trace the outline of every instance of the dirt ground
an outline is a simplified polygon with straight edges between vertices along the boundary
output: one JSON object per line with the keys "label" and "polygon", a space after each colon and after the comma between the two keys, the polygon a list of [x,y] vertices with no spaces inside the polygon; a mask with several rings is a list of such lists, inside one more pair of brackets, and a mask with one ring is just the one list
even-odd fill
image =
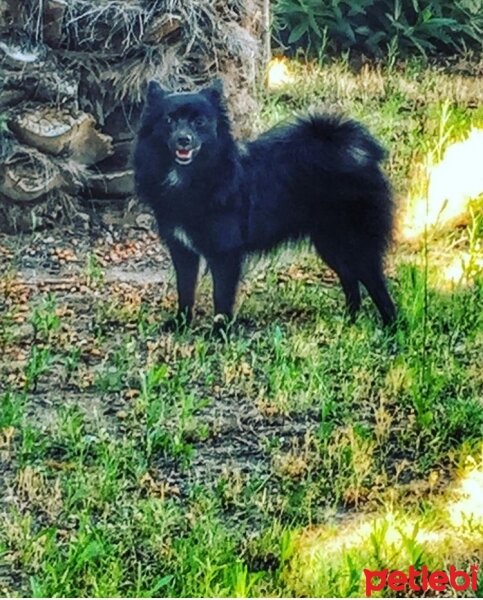
{"label": "dirt ground", "polygon": [[[60,404],[78,409],[89,418],[105,420],[105,426],[122,435],[125,408],[130,399],[116,392],[107,391],[103,393],[89,388],[103,357],[92,340],[92,322],[95,302],[109,302],[110,294],[136,294],[151,305],[174,305],[173,273],[169,257],[159,239],[151,215],[139,211],[127,215],[122,211],[91,214],[87,223],[85,216],[61,227],[29,234],[10,235],[0,234],[0,277],[11,280],[14,287],[31,305],[43,298],[55,297],[73,329],[69,333],[71,342],[80,344],[86,368],[84,381],[66,381],[63,373],[55,368],[43,374],[35,386],[28,409],[29,416],[36,424],[48,429],[55,418]],[[255,474],[270,488],[270,459],[264,448],[268,440],[275,436],[282,447],[287,447],[297,439],[301,442],[319,423],[319,413],[304,412],[299,418],[270,413],[270,409],[258,408],[234,391],[232,397],[222,396],[214,386],[212,403],[197,411],[198,420],[204,423],[209,433],[206,440],[199,440],[195,431],[191,441],[194,451],[188,471],[180,469],[180,463],[168,457],[157,465],[159,475],[182,495],[188,483],[214,483],[222,476]],[[17,316],[18,323],[16,347],[7,349],[0,370],[10,381],[21,376],[30,345],[35,337],[26,309]],[[103,285],[94,291],[89,283],[95,269],[102,274]],[[121,332],[112,330],[111,349],[120,341]],[[325,283],[330,285],[334,282],[333,274],[327,270]],[[250,276],[256,276],[260,263],[250,266]],[[4,301],[4,308],[8,308],[8,292]],[[96,262],[94,268],[89,266],[92,259]],[[283,264],[288,255],[278,259]],[[8,486],[8,476],[3,482]]]}

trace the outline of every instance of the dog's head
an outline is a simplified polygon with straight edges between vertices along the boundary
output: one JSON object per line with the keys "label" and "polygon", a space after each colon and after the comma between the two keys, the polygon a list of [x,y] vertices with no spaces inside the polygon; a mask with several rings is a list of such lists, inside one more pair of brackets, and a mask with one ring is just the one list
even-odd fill
{"label": "dog's head", "polygon": [[165,90],[156,82],[151,81],[148,86],[145,114],[142,130],[143,135],[152,136],[157,144],[166,147],[173,161],[183,166],[189,165],[199,156],[209,156],[217,149],[221,126],[224,122],[224,109],[222,85],[220,80],[216,80],[210,87],[197,92],[172,93]]}

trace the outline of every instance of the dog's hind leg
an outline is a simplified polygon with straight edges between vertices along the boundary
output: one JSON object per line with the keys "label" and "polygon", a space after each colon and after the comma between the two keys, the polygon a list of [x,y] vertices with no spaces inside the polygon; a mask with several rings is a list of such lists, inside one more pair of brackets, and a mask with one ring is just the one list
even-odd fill
{"label": "dog's hind leg", "polygon": [[333,254],[320,238],[313,238],[313,242],[316,250],[321,259],[331,268],[335,271],[340,281],[345,297],[347,309],[350,319],[354,320],[361,304],[361,299],[360,288],[358,279],[346,262],[333,256]]}
{"label": "dog's hind leg", "polygon": [[371,268],[367,265],[360,275],[360,280],[364,285],[379,311],[384,325],[388,326],[394,322],[396,317],[396,311],[395,306],[388,291],[382,268],[379,264],[372,263]]}
{"label": "dog's hind leg", "polygon": [[351,320],[354,320],[360,308],[361,302],[360,288],[358,280],[354,276],[344,269],[335,270],[338,276],[345,296],[348,314]]}
{"label": "dog's hind leg", "polygon": [[387,289],[386,283],[380,259],[376,251],[369,253],[352,254],[342,254],[341,247],[335,248],[331,236],[312,236],[313,242],[319,256],[335,271],[339,278],[345,295],[349,316],[353,319],[360,307],[361,301],[359,282],[364,285],[379,311],[384,325],[390,325],[396,318],[396,309]]}

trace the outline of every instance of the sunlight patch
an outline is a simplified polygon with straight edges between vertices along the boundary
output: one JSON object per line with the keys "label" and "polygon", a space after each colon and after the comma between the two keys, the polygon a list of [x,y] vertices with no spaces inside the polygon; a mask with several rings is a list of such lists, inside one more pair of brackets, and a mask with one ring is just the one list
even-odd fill
{"label": "sunlight patch", "polygon": [[480,540],[483,523],[483,464],[471,457],[467,457],[467,467],[462,476],[449,490],[433,500],[429,519],[420,514],[407,514],[402,510],[390,511],[382,515],[364,515],[338,526],[321,526],[302,530],[294,540],[294,554],[284,577],[299,595],[321,597],[336,591],[340,597],[362,595],[363,569],[379,568],[382,564],[391,569],[407,569],[408,565],[425,564],[431,569],[444,569],[449,564],[464,563],[481,550]]}
{"label": "sunlight patch", "polygon": [[456,493],[458,497],[456,501],[448,505],[448,511],[451,524],[456,528],[466,526],[479,527],[483,526],[483,465],[478,469],[472,469],[466,472],[460,481],[456,489]]}
{"label": "sunlight patch", "polygon": [[466,252],[462,252],[457,255],[446,265],[442,267],[440,274],[440,284],[437,288],[450,289],[456,286],[465,287],[470,285],[474,282],[475,278],[483,273],[483,255],[479,256],[473,253]]}
{"label": "sunlight patch", "polygon": [[268,65],[267,74],[267,87],[270,89],[275,89],[294,82],[294,77],[287,65],[287,61],[282,58],[273,58]]}
{"label": "sunlight patch", "polygon": [[403,220],[403,236],[409,239],[421,235],[426,228],[456,224],[465,220],[470,200],[477,198],[483,193],[483,170],[482,166],[483,146],[483,129],[473,129],[465,140],[452,144],[447,148],[441,161],[437,164],[428,164],[426,168],[426,174],[428,181],[426,195],[415,199],[411,204]]}

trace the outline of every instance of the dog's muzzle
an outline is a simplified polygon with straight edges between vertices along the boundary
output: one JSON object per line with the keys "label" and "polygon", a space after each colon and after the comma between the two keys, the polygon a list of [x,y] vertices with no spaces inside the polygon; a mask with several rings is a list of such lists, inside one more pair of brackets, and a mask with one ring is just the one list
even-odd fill
{"label": "dog's muzzle", "polygon": [[187,165],[191,163],[194,157],[199,150],[199,146],[198,148],[184,148],[186,147],[181,148],[177,147],[175,150],[175,159],[177,163],[183,165]]}

